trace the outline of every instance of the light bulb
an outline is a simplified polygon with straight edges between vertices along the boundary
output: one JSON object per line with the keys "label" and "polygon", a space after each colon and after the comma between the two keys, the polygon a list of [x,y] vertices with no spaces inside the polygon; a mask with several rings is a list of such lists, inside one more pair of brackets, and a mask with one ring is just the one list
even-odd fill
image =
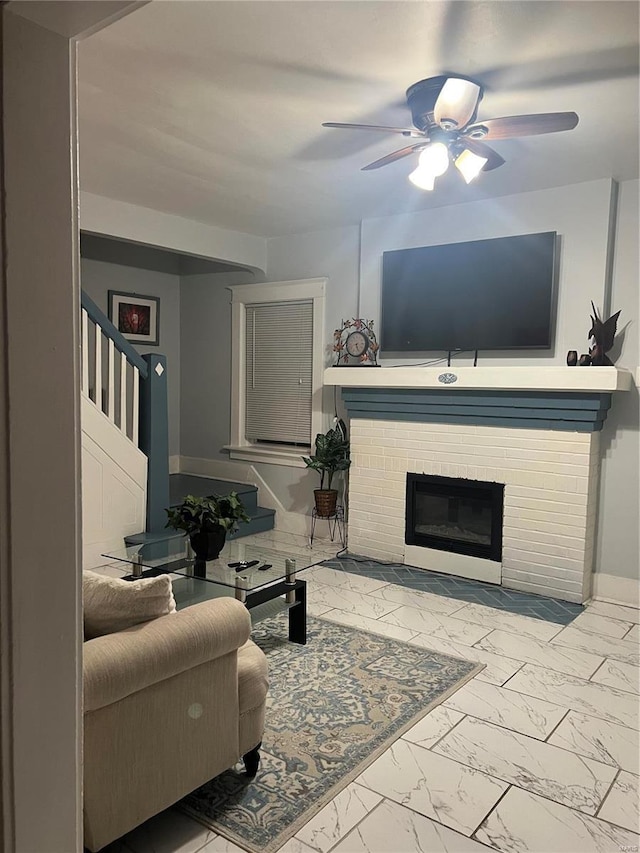
{"label": "light bulb", "polygon": [[463,78],[452,77],[447,79],[436,101],[434,112],[434,121],[446,130],[463,127],[472,119],[481,95],[481,89],[479,85]]}
{"label": "light bulb", "polygon": [[488,158],[480,156],[465,148],[454,161],[455,166],[459,170],[467,184],[468,184],[477,177],[482,169],[488,161]]}
{"label": "light bulb", "polygon": [[431,172],[419,166],[409,175],[409,180],[416,186],[421,189],[430,191],[434,189],[435,177]]}
{"label": "light bulb", "polygon": [[429,145],[419,154],[419,167],[427,171],[432,174],[434,178],[440,176],[446,172],[449,164],[449,154],[447,146],[440,142],[436,142]]}

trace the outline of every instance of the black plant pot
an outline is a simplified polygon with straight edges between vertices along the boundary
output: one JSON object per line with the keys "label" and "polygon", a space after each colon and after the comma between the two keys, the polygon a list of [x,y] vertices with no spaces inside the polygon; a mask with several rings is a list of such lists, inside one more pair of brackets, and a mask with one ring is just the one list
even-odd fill
{"label": "black plant pot", "polygon": [[190,534],[190,539],[191,545],[197,560],[202,561],[214,560],[218,557],[225,543],[226,535],[226,530],[222,527],[217,527],[214,532],[203,532]]}

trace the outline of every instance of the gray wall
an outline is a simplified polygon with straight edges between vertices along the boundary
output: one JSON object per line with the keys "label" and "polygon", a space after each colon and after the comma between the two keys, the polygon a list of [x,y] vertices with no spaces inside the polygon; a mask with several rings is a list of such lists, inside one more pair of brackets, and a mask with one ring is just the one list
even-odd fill
{"label": "gray wall", "polygon": [[[340,327],[343,319],[357,316],[359,277],[360,226],[341,228],[268,240],[267,276],[269,281],[284,281],[317,277],[327,277],[329,281],[326,298],[324,338],[327,344],[325,351],[325,365],[331,365],[334,357],[330,349],[333,330]],[[256,468],[288,511],[310,515],[313,504],[313,489],[320,487],[318,475],[306,469],[262,464],[255,464]],[[323,410],[332,415],[336,404],[340,416],[345,416],[339,393],[333,388],[325,388],[323,400]],[[342,489],[343,477],[337,487]]]}
{"label": "gray wall", "polygon": [[[511,352],[505,351],[481,352],[480,363],[485,366],[516,365],[565,365],[567,350],[585,347],[591,300],[601,307],[605,299],[610,222],[613,211],[612,198],[612,180],[601,180],[438,208],[399,216],[365,220],[362,229],[360,276],[360,310],[363,317],[379,320],[383,251],[556,230],[560,238],[555,349]],[[411,359],[387,359],[382,351],[383,364],[411,363]],[[455,364],[473,363],[473,355],[455,358]],[[417,354],[413,362],[425,361]]]}
{"label": "gray wall", "polygon": [[[596,566],[599,571],[619,577],[638,579],[640,585],[640,545],[638,529],[640,514],[640,411],[638,388],[634,387],[630,392],[616,394],[602,434],[602,463],[596,555]],[[615,243],[611,303],[611,313],[623,309],[618,324],[618,342],[611,355],[615,355],[617,365],[634,370],[640,363],[639,325],[640,321],[638,235],[640,231],[638,204],[639,181],[621,183],[619,197],[617,234]]]}
{"label": "gray wall", "polygon": [[351,226],[343,228],[279,238],[273,238],[268,241],[267,248],[268,253],[267,274],[269,281],[283,281],[327,276],[329,284],[326,300],[325,323],[325,339],[330,342],[332,330],[340,326],[342,319],[357,316],[359,279],[360,226]]}
{"label": "gray wall", "polygon": [[231,295],[226,286],[233,284],[251,283],[255,280],[249,272],[227,273],[186,276],[181,279],[181,422],[180,448],[182,456],[219,461],[228,461],[228,454],[221,449],[230,441],[231,374]]}
{"label": "gray wall", "polygon": [[[89,259],[84,257],[81,262],[81,287],[108,316],[108,289],[159,297],[160,334],[158,346],[145,347],[140,345],[134,345],[139,353],[160,353],[166,355],[168,375],[167,380],[168,398],[169,452],[170,456],[180,455],[180,369],[181,354],[180,337],[180,278],[178,274]],[[115,247],[127,245],[114,243]]]}

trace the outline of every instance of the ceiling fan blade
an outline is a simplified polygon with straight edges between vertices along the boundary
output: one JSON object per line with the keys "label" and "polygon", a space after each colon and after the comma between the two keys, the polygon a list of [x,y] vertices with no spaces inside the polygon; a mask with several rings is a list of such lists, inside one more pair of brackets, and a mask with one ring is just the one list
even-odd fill
{"label": "ceiling fan blade", "polygon": [[505,163],[504,158],[493,149],[483,143],[468,138],[464,140],[464,147],[468,149],[473,153],[479,156],[487,159],[487,163],[482,167],[482,171],[490,171],[497,168]]}
{"label": "ceiling fan blade", "polygon": [[579,118],[575,112],[560,112],[506,117],[486,120],[475,124],[467,128],[464,135],[472,138],[497,140],[523,136],[542,134],[571,130],[578,124]]}
{"label": "ceiling fan blade", "polygon": [[437,98],[434,108],[434,118],[437,124],[442,125],[445,129],[462,128],[475,118],[477,107],[482,95],[482,90],[480,86],[472,81],[456,77],[450,77],[446,81]]}
{"label": "ceiling fan blade", "polygon": [[401,128],[373,125],[369,125],[350,123],[344,123],[326,122],[322,124],[323,127],[343,129],[354,129],[375,131],[382,132],[398,133],[406,136],[417,137],[422,137],[426,135],[422,132],[414,128]]}
{"label": "ceiling fan blade", "polygon": [[361,168],[362,171],[376,169],[396,161],[409,155],[427,146],[428,142],[421,142],[416,144],[397,150]]}
{"label": "ceiling fan blade", "polygon": [[[477,75],[487,89],[506,92],[515,91],[519,92],[547,88],[573,86],[584,86],[590,83],[622,79],[638,75],[638,46],[630,41],[629,44],[576,54],[551,56],[546,55],[529,61],[519,58],[517,65],[511,63],[479,69]],[[637,31],[637,18],[631,26]],[[627,13],[632,14],[630,7]],[[620,9],[620,15],[625,14]]]}

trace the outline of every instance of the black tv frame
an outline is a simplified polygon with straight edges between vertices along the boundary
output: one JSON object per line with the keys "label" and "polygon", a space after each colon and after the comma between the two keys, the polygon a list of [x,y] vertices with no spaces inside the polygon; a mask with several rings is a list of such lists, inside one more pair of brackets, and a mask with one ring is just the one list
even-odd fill
{"label": "black tv frame", "polygon": [[[431,353],[441,352],[448,353],[449,363],[453,354],[467,353],[475,353],[474,365],[476,364],[479,350],[486,353],[517,352],[523,353],[530,352],[532,356],[544,353],[554,354],[557,322],[559,269],[561,249],[561,235],[554,231],[545,231],[503,235],[475,240],[436,244],[419,247],[411,247],[383,252],[381,256],[381,292],[380,305],[381,311],[380,334],[380,353],[382,357],[417,357]],[[442,347],[423,349],[414,348],[394,349],[385,346],[384,287],[385,287],[384,256],[390,254],[434,249],[440,246],[461,246],[511,238],[544,236],[553,235],[553,253],[551,261],[551,277],[548,326],[549,331],[548,344],[514,346],[508,345],[474,349],[474,347],[465,348],[457,347],[449,349]]]}

